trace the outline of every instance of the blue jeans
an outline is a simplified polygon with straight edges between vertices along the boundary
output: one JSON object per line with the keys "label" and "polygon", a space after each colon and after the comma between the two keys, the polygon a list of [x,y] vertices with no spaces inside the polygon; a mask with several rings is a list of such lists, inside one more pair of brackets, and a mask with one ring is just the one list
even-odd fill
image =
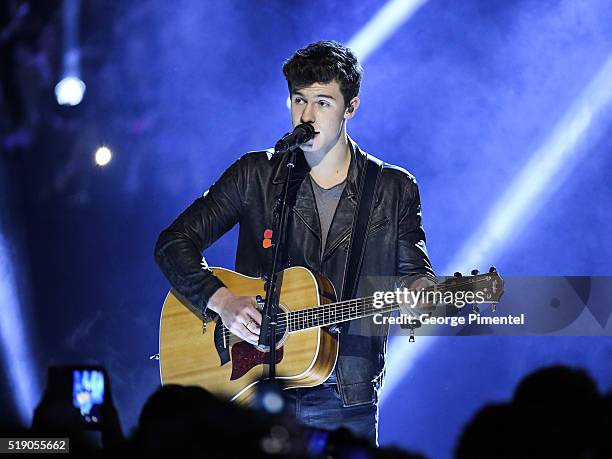
{"label": "blue jeans", "polygon": [[294,415],[298,422],[304,426],[328,430],[335,430],[341,427],[347,428],[356,436],[367,439],[374,445],[378,446],[377,432],[378,422],[378,406],[374,404],[369,404],[350,407],[344,407],[336,385],[321,385],[310,388],[291,389],[284,391],[287,405],[287,412]]}

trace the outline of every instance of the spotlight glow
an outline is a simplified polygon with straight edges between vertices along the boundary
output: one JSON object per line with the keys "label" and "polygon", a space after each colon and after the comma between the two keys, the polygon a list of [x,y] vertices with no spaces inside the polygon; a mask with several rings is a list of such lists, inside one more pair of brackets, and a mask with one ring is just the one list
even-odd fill
{"label": "spotlight glow", "polygon": [[97,149],[95,153],[95,161],[97,165],[101,166],[105,166],[111,161],[112,157],[112,151],[107,147],[106,146],[102,146]]}
{"label": "spotlight glow", "polygon": [[0,224],[0,314],[2,318],[0,322],[0,338],[1,342],[0,351],[5,362],[7,362],[6,371],[8,379],[7,386],[11,388],[20,419],[23,424],[30,424],[34,407],[40,394],[36,373],[36,364],[32,356],[29,339],[27,315],[19,293],[16,268],[12,263],[15,256],[15,250],[13,242],[4,235],[4,228]]}
{"label": "spotlight glow", "polygon": [[82,101],[86,86],[84,82],[77,77],[73,76],[69,76],[63,78],[55,87],[55,93],[58,104],[68,106],[76,106]]}
{"label": "spotlight glow", "polygon": [[348,46],[357,56],[361,63],[371,54],[375,51],[421,7],[428,0],[389,0],[349,42]]}
{"label": "spotlight glow", "polygon": [[[428,0],[390,0],[378,11],[358,33],[354,35],[347,45],[357,56],[361,64],[388,39],[409,19],[416,13],[419,8],[425,4]],[[286,102],[288,110],[292,106],[288,97]]]}
{"label": "spotlight glow", "polygon": [[508,244],[526,225],[553,195],[558,188],[570,177],[573,169],[579,164],[582,157],[588,150],[584,145],[586,141],[593,143],[606,128],[603,113],[612,107],[612,56],[610,56],[597,74],[555,127],[550,136],[533,154],[486,217],[481,225],[464,245],[449,265],[453,268],[447,272],[484,268],[496,264],[496,260]]}
{"label": "spotlight glow", "polygon": [[[511,240],[545,204],[564,181],[571,177],[571,173],[587,150],[583,145],[586,137],[591,142],[595,141],[605,129],[606,119],[601,115],[612,107],[612,55],[557,125],[547,140],[532,156],[492,209],[482,225],[464,245],[442,273],[447,274],[457,271],[466,272],[472,269],[483,269],[491,265],[496,265],[496,259],[509,244]],[[423,354],[438,338],[434,336],[419,336],[415,343],[409,343],[406,338],[393,340],[389,348],[387,360],[388,368],[392,368],[386,381],[383,402],[390,399],[393,390],[399,386],[404,376],[414,364],[414,359]]]}

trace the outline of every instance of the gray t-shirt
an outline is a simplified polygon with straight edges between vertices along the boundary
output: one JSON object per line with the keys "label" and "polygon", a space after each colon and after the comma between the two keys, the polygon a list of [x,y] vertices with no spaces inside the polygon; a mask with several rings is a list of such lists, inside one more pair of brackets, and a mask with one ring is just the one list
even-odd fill
{"label": "gray t-shirt", "polygon": [[[346,179],[342,182],[329,189],[322,188],[316,181],[309,176],[313,189],[320,221],[322,242],[321,247],[321,257],[322,257],[327,240],[328,233],[341,196],[346,184]],[[327,385],[337,383],[336,372],[335,367],[329,378],[323,383]]]}
{"label": "gray t-shirt", "polygon": [[313,189],[320,221],[322,241],[321,246],[321,256],[323,253],[326,245],[327,237],[338,203],[346,184],[346,179],[342,182],[328,189],[323,188],[315,182],[316,181],[309,176]]}

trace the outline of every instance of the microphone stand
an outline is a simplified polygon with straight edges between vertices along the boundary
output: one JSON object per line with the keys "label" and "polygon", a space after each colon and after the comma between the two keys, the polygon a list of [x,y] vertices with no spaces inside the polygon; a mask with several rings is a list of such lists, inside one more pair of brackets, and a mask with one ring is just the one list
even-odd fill
{"label": "microphone stand", "polygon": [[[287,197],[296,157],[295,149],[291,149],[288,153],[287,170],[286,178],[283,185],[282,198],[279,202],[281,206],[280,209],[280,217],[273,229],[272,236],[272,244],[274,248],[272,263],[268,278],[264,308],[262,314],[262,320],[258,345],[261,348],[269,350],[269,364],[268,379],[273,382],[276,378],[276,365],[277,323],[278,301],[280,295],[277,295],[277,267],[280,254],[286,243],[286,238],[288,215]],[[278,217],[278,206],[275,211]]]}

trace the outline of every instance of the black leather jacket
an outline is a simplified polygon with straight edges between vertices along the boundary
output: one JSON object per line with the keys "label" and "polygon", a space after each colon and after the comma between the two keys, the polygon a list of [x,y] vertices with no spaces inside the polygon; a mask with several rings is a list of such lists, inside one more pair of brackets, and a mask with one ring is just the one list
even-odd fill
{"label": "black leather jacket", "polygon": [[[213,293],[223,285],[207,268],[202,252],[238,222],[240,227],[235,270],[250,276],[260,277],[266,274],[273,252],[262,247],[263,231],[273,226],[273,204],[282,190],[282,182],[286,172],[286,155],[272,155],[265,151],[247,153],[233,164],[207,192],[190,206],[160,235],[155,248],[155,259],[173,287],[206,314],[206,306]],[[374,210],[370,220],[366,252],[357,289],[359,297],[372,295],[374,291],[393,288],[383,280],[400,276],[435,276],[426,252],[425,236],[421,223],[420,198],[415,178],[402,168],[385,164],[375,194]],[[352,156],[346,185],[331,225],[324,253],[321,255],[321,230],[311,183],[304,179],[310,170],[303,153],[299,149],[293,175],[293,185],[299,187],[296,201],[290,220],[290,226],[288,266],[304,266],[331,279],[340,297],[353,217],[355,211],[359,171],[366,165],[366,154],[350,139]],[[386,325],[374,325],[370,317],[345,323],[339,337],[340,346],[337,373],[339,391],[346,406],[376,402],[384,371],[388,329]]]}

